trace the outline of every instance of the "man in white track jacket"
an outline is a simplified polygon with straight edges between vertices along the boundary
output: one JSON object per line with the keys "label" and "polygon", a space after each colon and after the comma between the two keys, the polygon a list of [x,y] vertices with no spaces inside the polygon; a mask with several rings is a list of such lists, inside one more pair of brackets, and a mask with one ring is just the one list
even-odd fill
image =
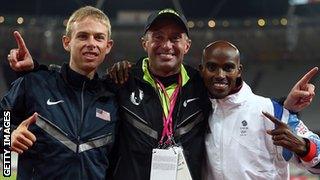
{"label": "man in white track jacket", "polygon": [[[314,173],[320,173],[319,153],[320,149],[320,144],[319,137],[313,133],[298,119],[296,115],[290,113],[280,105],[270,99],[253,94],[250,88],[241,78],[242,67],[240,63],[240,57],[238,49],[230,43],[225,41],[216,41],[206,47],[203,53],[202,65],[200,65],[200,70],[211,97],[212,107],[212,111],[209,121],[208,132],[206,136],[206,142],[207,161],[204,176],[207,180],[217,179],[221,180],[226,179],[234,180],[235,179],[289,179],[289,162],[306,169]],[[263,112],[269,113],[268,118],[261,113]],[[315,67],[312,73],[318,69]],[[278,121],[273,117],[277,117]]]}

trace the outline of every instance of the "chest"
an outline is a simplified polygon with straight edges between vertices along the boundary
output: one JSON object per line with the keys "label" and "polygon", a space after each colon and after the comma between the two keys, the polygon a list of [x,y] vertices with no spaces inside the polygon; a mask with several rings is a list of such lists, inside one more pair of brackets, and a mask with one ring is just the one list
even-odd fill
{"label": "chest", "polygon": [[26,95],[26,105],[29,112],[30,113],[36,112],[47,120],[57,129],[72,139],[89,139],[96,136],[109,133],[113,131],[114,123],[116,121],[117,107],[114,97],[96,96],[98,94],[87,90],[88,87],[84,86],[83,88],[77,89],[70,87],[70,86],[52,81],[54,82],[42,82],[30,89]]}

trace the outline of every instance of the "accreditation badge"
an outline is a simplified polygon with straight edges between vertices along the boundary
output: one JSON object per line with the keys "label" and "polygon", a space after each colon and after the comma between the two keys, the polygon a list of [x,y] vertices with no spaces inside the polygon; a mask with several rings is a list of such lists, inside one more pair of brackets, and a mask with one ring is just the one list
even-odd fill
{"label": "accreditation badge", "polygon": [[178,152],[173,148],[175,147],[170,147],[166,149],[153,149],[152,154],[151,172],[150,176],[150,180],[177,180],[178,159]]}
{"label": "accreditation badge", "polygon": [[191,174],[188,167],[183,151],[182,147],[178,146],[179,147],[174,147],[176,152],[178,152],[178,163],[177,176],[177,180],[192,180]]}

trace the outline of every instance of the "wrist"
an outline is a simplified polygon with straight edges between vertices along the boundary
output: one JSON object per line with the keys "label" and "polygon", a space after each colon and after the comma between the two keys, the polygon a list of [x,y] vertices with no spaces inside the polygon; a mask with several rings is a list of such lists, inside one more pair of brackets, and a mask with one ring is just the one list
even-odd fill
{"label": "wrist", "polygon": [[308,139],[304,138],[302,138],[302,140],[304,143],[300,151],[299,149],[299,152],[296,152],[296,153],[300,158],[305,157],[308,153],[310,149],[310,141]]}
{"label": "wrist", "polygon": [[306,150],[302,153],[297,154],[303,161],[308,162],[312,160],[316,155],[317,151],[317,147],[315,143],[306,138],[303,138],[306,144],[305,147]]}

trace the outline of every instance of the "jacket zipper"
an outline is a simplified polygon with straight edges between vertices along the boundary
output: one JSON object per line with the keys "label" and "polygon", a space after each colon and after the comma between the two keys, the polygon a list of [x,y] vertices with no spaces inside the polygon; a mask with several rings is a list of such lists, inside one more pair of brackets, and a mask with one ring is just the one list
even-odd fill
{"label": "jacket zipper", "polygon": [[[221,157],[221,174],[223,179],[225,179],[224,170],[225,172],[224,165],[224,156],[223,158],[224,150],[223,152],[224,148],[224,137],[223,139],[224,133],[224,121],[221,121],[222,124],[221,129],[220,139],[221,139],[220,149],[221,155],[220,153]],[[225,116],[224,117],[224,112],[222,109],[221,112],[223,115],[224,118]]]}
{"label": "jacket zipper", "polygon": [[[82,86],[81,95],[81,112],[80,123],[77,132],[77,154],[80,155],[79,153],[80,137],[80,129],[82,125],[84,117],[83,118],[84,114],[84,91],[86,83],[86,81],[84,81]],[[80,165],[81,163],[82,168],[84,168],[84,165],[82,160],[80,160]],[[83,176],[81,175],[83,175],[80,171],[79,173],[82,180]]]}
{"label": "jacket zipper", "polygon": [[77,153],[79,153],[80,135],[79,135],[80,133],[80,129],[82,125],[84,117],[83,118],[84,114],[84,91],[86,83],[86,81],[84,81],[82,86],[81,95],[81,112],[80,123],[77,130],[77,143],[78,141],[77,149]]}

